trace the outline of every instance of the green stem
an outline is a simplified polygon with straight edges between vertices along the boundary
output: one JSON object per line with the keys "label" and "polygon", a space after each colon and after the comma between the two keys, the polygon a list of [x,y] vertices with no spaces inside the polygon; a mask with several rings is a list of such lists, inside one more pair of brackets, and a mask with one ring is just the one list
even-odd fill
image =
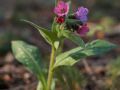
{"label": "green stem", "polygon": [[53,72],[54,74],[53,69],[53,67],[55,59],[55,48],[56,47],[52,46],[52,50],[50,59],[50,63],[48,75],[47,86],[47,90],[50,90],[51,88],[52,81],[53,77]]}

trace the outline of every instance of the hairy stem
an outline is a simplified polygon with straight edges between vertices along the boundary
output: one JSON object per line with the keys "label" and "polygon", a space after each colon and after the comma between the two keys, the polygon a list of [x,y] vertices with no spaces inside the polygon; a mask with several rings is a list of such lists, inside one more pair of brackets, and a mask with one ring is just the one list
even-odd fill
{"label": "hairy stem", "polygon": [[51,90],[51,86],[54,72],[53,73],[53,68],[52,70],[55,60],[55,48],[56,47],[52,46],[51,56],[50,59],[50,63],[48,75],[47,86],[47,90]]}

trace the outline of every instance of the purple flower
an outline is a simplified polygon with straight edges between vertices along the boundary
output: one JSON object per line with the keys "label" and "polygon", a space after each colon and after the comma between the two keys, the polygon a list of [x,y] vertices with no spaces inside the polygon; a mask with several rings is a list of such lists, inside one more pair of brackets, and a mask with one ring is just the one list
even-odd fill
{"label": "purple flower", "polygon": [[66,3],[62,1],[59,1],[57,5],[54,9],[54,13],[59,16],[62,17],[60,16],[64,16],[68,14],[69,10],[69,3]]}
{"label": "purple flower", "polygon": [[88,18],[87,17],[88,12],[89,12],[87,8],[81,7],[80,6],[75,14],[77,19],[79,19],[81,22],[86,23]]}
{"label": "purple flower", "polygon": [[81,35],[82,36],[84,36],[88,31],[89,33],[89,29],[87,25],[87,24],[82,25],[84,26],[79,26],[78,31],[77,29],[77,33]]}

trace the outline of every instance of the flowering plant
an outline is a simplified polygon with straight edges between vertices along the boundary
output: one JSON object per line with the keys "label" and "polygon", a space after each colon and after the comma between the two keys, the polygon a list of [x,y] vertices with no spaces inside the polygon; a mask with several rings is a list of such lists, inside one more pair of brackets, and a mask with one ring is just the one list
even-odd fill
{"label": "flowering plant", "polygon": [[[86,44],[84,42],[80,37],[86,35],[89,30],[88,25],[87,27],[88,13],[88,9],[84,7],[79,7],[77,11],[73,13],[70,12],[70,1],[68,2],[66,2],[59,0],[56,5],[54,9],[55,17],[50,31],[37,25],[29,21],[23,20],[24,21],[28,23],[37,29],[43,37],[51,46],[51,50],[50,63],[49,68],[47,74],[44,70],[45,68],[42,61],[37,48],[35,46],[29,45],[26,43],[22,41],[13,41],[12,44],[12,49],[15,56],[17,60],[23,64],[36,75],[39,81],[39,83],[37,89],[38,90],[55,90],[55,82],[57,78],[55,77],[54,76],[55,70],[59,67],[65,66],[70,67],[72,66],[79,61],[79,60],[88,56],[97,55],[99,55],[108,51],[116,47],[117,46],[109,42],[102,40],[97,40],[90,42]],[[61,50],[65,39],[68,39],[75,43],[77,46],[77,47],[68,51],[64,52]]]}

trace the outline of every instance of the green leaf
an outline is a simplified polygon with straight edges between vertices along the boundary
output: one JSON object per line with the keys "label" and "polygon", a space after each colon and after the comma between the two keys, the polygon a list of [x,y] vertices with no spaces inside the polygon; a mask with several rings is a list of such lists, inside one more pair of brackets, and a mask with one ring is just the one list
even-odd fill
{"label": "green leaf", "polygon": [[74,65],[77,61],[78,60],[83,57],[85,57],[83,56],[85,55],[80,52],[84,49],[80,47],[76,47],[78,48],[75,48],[66,52],[65,52],[61,54],[56,57],[56,61],[54,65],[54,69],[55,68],[59,66],[64,66],[62,65],[66,66],[70,66]]}
{"label": "green leaf", "polygon": [[21,20],[23,21],[30,24],[31,25],[37,29],[43,37],[49,44],[53,45],[54,43],[58,38],[57,37],[53,32],[49,31],[48,30],[41,27],[31,22],[26,20]]}
{"label": "green leaf", "polygon": [[37,86],[37,89],[35,90],[44,90],[43,87],[42,83],[41,82],[40,80]]}
{"label": "green leaf", "polygon": [[55,41],[54,43],[54,47],[57,49],[58,49],[60,42],[59,41]]}
{"label": "green leaf", "polygon": [[113,61],[109,63],[111,64],[108,65],[108,74],[110,74],[112,78],[115,77],[120,76],[120,57],[115,58],[117,59],[111,60]]}
{"label": "green leaf", "polygon": [[73,19],[67,19],[66,22],[70,24],[81,24],[83,23],[79,20]]}
{"label": "green leaf", "polygon": [[[55,72],[55,76],[58,82],[58,84],[59,82],[61,86],[59,86],[63,89],[62,90],[78,90],[86,84],[86,80],[85,79],[79,70],[78,70],[74,67],[60,67],[56,69]],[[77,89],[76,88],[77,85]]]}
{"label": "green leaf", "polygon": [[88,56],[99,55],[104,53],[116,47],[117,46],[109,42],[102,40],[96,40],[92,42],[87,44],[85,48],[79,47],[73,49],[69,51],[65,52],[61,54],[56,57],[56,61],[54,65],[54,69],[55,68],[59,66],[64,66],[62,65],[67,66],[71,66],[75,64],[77,62],[82,58],[84,58]]}
{"label": "green leaf", "polygon": [[55,88],[56,84],[55,81],[57,81],[53,78],[51,86],[51,90],[57,90]]}
{"label": "green leaf", "polygon": [[72,41],[78,45],[82,47],[85,47],[85,43],[84,42],[81,38],[80,36],[76,35],[73,33],[69,31],[65,30],[63,32],[63,36]]}
{"label": "green leaf", "polygon": [[54,68],[58,67],[59,66],[64,66],[62,65],[67,66],[73,66],[76,62],[77,64],[77,61],[71,57],[68,57],[64,59],[60,61],[61,60],[57,60],[54,66]]}
{"label": "green leaf", "polygon": [[[45,90],[47,89],[42,85],[41,81],[39,81],[37,87],[37,89],[35,90]],[[55,79],[52,79],[51,90],[55,90],[55,84],[56,86],[55,82]],[[45,89],[44,89],[44,88],[45,88]]]}
{"label": "green leaf", "polygon": [[56,32],[57,34],[56,27],[58,24],[56,22],[56,16],[53,21],[51,29],[52,29],[52,33],[53,31],[56,35]]}
{"label": "green leaf", "polygon": [[104,40],[96,40],[91,42],[87,44],[86,45],[86,49],[81,52],[85,54],[88,56],[96,55],[100,55],[109,51],[112,50],[112,49],[118,47],[116,45]]}
{"label": "green leaf", "polygon": [[44,86],[45,86],[45,79],[43,75],[42,66],[43,63],[42,63],[41,59],[40,54],[37,47],[30,45],[29,45],[26,43],[22,41],[13,41],[12,44],[12,50],[15,57],[18,61],[24,65],[38,77],[38,80],[39,78]]}

